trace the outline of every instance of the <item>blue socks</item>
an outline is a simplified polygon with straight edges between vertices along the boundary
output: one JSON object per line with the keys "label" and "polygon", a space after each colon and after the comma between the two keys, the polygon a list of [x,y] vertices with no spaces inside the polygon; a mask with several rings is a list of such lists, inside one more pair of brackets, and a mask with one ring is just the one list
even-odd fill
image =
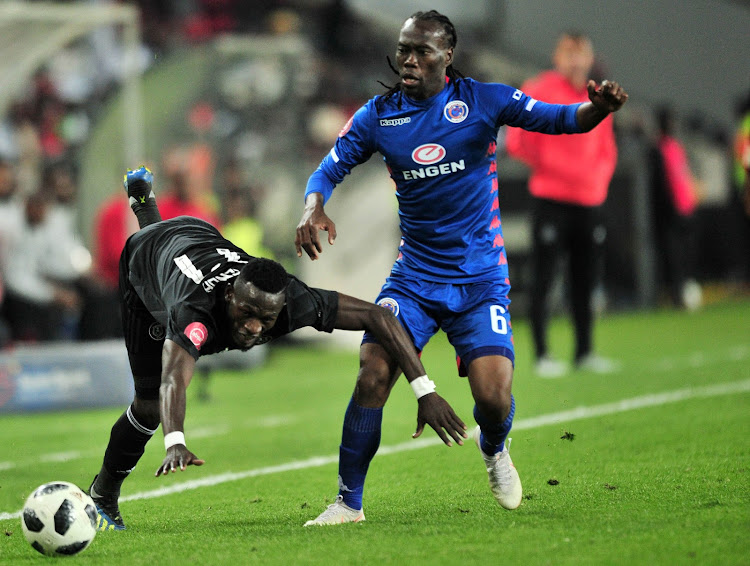
{"label": "blue socks", "polygon": [[365,408],[356,404],[352,397],[346,410],[340,447],[339,468],[339,493],[343,498],[344,503],[354,509],[362,509],[362,500],[364,484],[369,464],[377,451],[380,442],[383,408]]}
{"label": "blue socks", "polygon": [[480,443],[481,450],[488,455],[493,455],[503,450],[506,439],[511,429],[515,410],[515,403],[513,395],[511,395],[511,406],[509,414],[502,423],[496,423],[488,421],[475,404],[473,413],[475,420],[479,425],[481,430]]}

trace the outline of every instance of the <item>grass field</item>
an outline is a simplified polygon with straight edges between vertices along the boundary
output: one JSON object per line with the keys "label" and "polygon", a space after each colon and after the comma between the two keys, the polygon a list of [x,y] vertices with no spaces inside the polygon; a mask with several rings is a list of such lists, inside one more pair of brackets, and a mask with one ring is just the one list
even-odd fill
{"label": "grass field", "polygon": [[[381,449],[371,467],[365,494],[366,523],[302,529],[303,522],[317,515],[336,494],[336,463],[342,416],[351,393],[358,364],[356,354],[286,346],[274,348],[267,365],[249,374],[217,373],[211,384],[211,401],[200,403],[191,387],[186,432],[190,448],[208,463],[159,480],[152,476],[163,456],[160,431],[124,487],[121,507],[128,530],[98,534],[90,548],[73,559],[82,564],[152,565],[158,563],[225,564],[644,564],[750,564],[750,301],[736,301],[707,307],[695,314],[667,311],[606,316],[595,329],[599,352],[622,362],[622,371],[606,376],[575,372],[562,379],[544,380],[532,374],[529,329],[520,319],[514,325],[518,359],[514,387],[517,410],[511,453],[524,485],[524,503],[512,513],[499,508],[490,494],[482,461],[474,445],[445,448],[430,430],[419,440],[411,440],[417,405],[404,380],[397,385],[386,408]],[[30,564],[45,559],[26,544],[17,514],[26,496],[40,483],[64,479],[86,487],[98,469],[111,426],[123,408],[104,410],[0,417],[0,564]],[[451,349],[441,334],[425,350],[423,360],[438,389],[470,426],[472,404],[467,383],[456,376]],[[562,358],[571,348],[568,322],[556,319],[552,329],[552,350]]]}

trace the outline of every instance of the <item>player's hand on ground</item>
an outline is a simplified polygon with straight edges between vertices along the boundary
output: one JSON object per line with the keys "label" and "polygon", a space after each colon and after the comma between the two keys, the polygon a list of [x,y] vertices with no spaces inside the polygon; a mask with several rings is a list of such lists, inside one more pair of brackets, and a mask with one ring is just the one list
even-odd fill
{"label": "player's hand on ground", "polygon": [[296,229],[295,247],[298,257],[302,257],[302,249],[306,252],[310,259],[314,260],[318,258],[318,254],[322,251],[319,235],[320,230],[328,232],[328,243],[332,246],[336,238],[336,229],[335,224],[325,213],[321,205],[316,207],[306,207],[302,217]]}
{"label": "player's hand on ground", "polygon": [[614,112],[620,109],[628,99],[628,95],[622,87],[617,82],[605,80],[599,85],[594,80],[589,80],[587,86],[589,98],[596,108],[603,112],[609,113]]}
{"label": "player's hand on ground", "polygon": [[466,426],[463,422],[455,413],[450,404],[437,394],[433,392],[421,397],[418,402],[417,428],[412,438],[417,438],[422,434],[425,424],[429,424],[447,446],[452,446],[451,438],[459,445],[463,445],[463,439],[467,437]]}
{"label": "player's hand on ground", "polygon": [[167,453],[161,465],[156,471],[155,476],[166,475],[170,472],[174,472],[178,469],[184,471],[188,465],[200,466],[204,464],[204,460],[198,458],[182,444],[178,444],[167,449]]}

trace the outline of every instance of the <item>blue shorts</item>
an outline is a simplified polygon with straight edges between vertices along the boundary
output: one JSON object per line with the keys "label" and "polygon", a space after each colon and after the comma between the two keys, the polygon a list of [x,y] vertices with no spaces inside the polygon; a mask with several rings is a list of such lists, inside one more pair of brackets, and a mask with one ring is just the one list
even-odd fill
{"label": "blue shorts", "polygon": [[[459,375],[466,376],[468,366],[473,360],[483,356],[500,355],[514,361],[514,350],[509,308],[509,282],[485,281],[463,284],[438,283],[405,276],[392,274],[386,281],[375,303],[392,311],[407,331],[420,353],[431,337],[440,329],[444,331],[456,352]],[[367,331],[362,343],[377,343],[376,337]]]}

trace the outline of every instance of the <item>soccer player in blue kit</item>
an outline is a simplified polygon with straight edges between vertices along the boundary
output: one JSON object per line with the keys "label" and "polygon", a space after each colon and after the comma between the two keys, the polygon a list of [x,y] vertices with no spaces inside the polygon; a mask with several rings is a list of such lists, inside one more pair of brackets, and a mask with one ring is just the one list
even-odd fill
{"label": "soccer player in blue kit", "polygon": [[[327,230],[329,245],[336,239],[335,223],[324,212],[324,204],[349,171],[378,151],[383,156],[396,185],[402,238],[393,268],[375,302],[392,310],[407,331],[419,352],[441,327],[456,350],[460,376],[467,376],[475,403],[474,416],[478,425],[473,433],[487,470],[491,491],[502,508],[516,509],[522,501],[522,485],[505,444],[516,411],[511,389],[515,361],[509,310],[509,279],[499,211],[496,148],[496,131],[505,124],[550,134],[586,133],[626,102],[628,96],[616,82],[588,83],[589,102],[567,105],[545,104],[508,85],[483,83],[464,77],[452,67],[457,36],[450,19],[434,11],[412,14],[400,30],[395,62],[401,81],[382,96],[376,96],[359,109],[340,134],[337,142],[308,181],[303,215],[297,228],[295,244],[299,257],[303,250],[314,261],[322,251],[318,231]],[[339,494],[334,504],[304,526],[363,521],[362,496],[368,466],[379,446],[383,407],[402,370],[370,333],[365,333],[360,351],[360,369],[354,393],[345,414],[339,460]],[[410,382],[420,404],[435,391],[434,383],[426,375]]]}

